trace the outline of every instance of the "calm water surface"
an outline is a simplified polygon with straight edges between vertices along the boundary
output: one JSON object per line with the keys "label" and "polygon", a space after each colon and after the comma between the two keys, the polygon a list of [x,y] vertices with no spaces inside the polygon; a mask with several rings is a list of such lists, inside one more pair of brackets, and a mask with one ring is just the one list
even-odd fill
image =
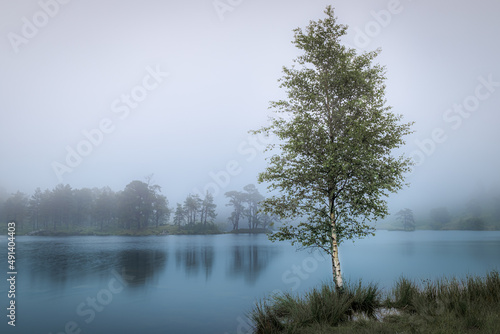
{"label": "calm water surface", "polygon": [[[16,328],[7,325],[7,284],[5,279],[0,285],[2,316],[1,333],[45,334],[78,333],[100,334],[117,333],[125,334],[194,333],[247,333],[249,329],[244,317],[257,300],[275,291],[291,291],[300,293],[332,278],[330,260],[317,252],[298,251],[287,242],[270,243],[265,235],[217,235],[211,236],[112,237],[17,237],[17,247]],[[453,275],[482,274],[500,267],[500,232],[424,231],[410,233],[379,231],[375,237],[341,245],[341,267],[347,279],[377,282],[381,287],[388,288],[401,275],[420,280]],[[7,271],[7,241],[4,235],[0,242],[4,276]]]}

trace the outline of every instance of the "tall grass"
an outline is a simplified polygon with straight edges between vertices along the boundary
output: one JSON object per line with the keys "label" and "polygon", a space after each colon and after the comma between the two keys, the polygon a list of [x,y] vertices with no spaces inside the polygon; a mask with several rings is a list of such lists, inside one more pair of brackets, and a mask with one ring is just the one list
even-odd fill
{"label": "tall grass", "polygon": [[365,314],[369,317],[374,317],[375,310],[379,305],[380,290],[373,283],[363,287],[361,282],[357,285],[348,285],[342,290],[335,289],[333,285],[324,284],[319,288],[307,293],[302,297],[298,296],[295,297],[288,293],[275,295],[269,299],[258,303],[250,315],[255,325],[255,333],[295,333],[304,327],[321,324],[332,326],[336,326],[349,320],[356,314],[361,313]]}
{"label": "tall grass", "polygon": [[[349,284],[342,290],[337,290],[331,285],[325,284],[301,296],[293,296],[287,293],[273,296],[257,304],[249,316],[253,321],[256,333],[393,333],[397,332],[420,333],[500,333],[500,272],[494,271],[483,277],[468,276],[464,279],[442,279],[434,281],[426,281],[421,284],[403,277],[398,280],[388,294],[382,295],[376,284]],[[375,318],[376,311],[383,308],[398,310],[397,314],[380,319]],[[367,316],[359,317],[360,313]]]}
{"label": "tall grass", "polygon": [[492,321],[497,323],[495,332],[500,332],[500,276],[498,271],[489,272],[484,278],[469,276],[464,279],[459,280],[455,278],[438,280],[434,282],[428,282],[421,288],[414,283],[409,283],[404,279],[399,280],[394,291],[394,301],[388,304],[402,310],[413,312],[427,320],[437,322],[445,320],[461,325],[462,330],[488,330]]}

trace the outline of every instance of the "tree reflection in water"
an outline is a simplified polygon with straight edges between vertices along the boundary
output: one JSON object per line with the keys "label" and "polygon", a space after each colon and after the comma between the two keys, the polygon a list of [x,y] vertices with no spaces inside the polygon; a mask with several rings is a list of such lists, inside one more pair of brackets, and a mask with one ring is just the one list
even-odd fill
{"label": "tree reflection in water", "polygon": [[127,281],[132,286],[142,286],[148,283],[157,283],[158,274],[164,271],[168,257],[165,251],[157,249],[134,249],[130,250],[122,250],[118,256],[119,261],[117,270],[122,274],[129,276],[131,278]]}
{"label": "tree reflection in water", "polygon": [[229,277],[243,277],[246,282],[250,284],[254,284],[260,275],[266,268],[277,254],[278,252],[275,247],[268,245],[246,245],[242,246],[235,246],[231,247],[230,254],[229,266],[227,270]]}
{"label": "tree reflection in water", "polygon": [[182,249],[176,249],[175,253],[176,261],[176,266],[177,270],[183,267],[187,276],[197,276],[201,270],[204,274],[207,281],[212,274],[215,256],[214,247],[212,246],[200,246],[190,245]]}

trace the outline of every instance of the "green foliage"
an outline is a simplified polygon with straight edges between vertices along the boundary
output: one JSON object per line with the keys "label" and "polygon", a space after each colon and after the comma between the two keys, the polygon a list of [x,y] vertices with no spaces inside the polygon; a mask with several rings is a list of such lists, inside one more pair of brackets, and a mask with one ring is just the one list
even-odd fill
{"label": "green foliage", "polygon": [[256,328],[255,333],[299,333],[302,328],[317,324],[324,324],[330,326],[336,326],[349,320],[356,313],[364,313],[372,317],[376,308],[379,304],[378,299],[380,293],[376,285],[370,284],[366,287],[360,285],[347,285],[344,289],[340,290],[331,285],[323,285],[318,289],[314,289],[310,292],[305,294],[304,298],[294,297],[289,293],[273,295],[270,300],[259,302],[249,317],[254,321]]}
{"label": "green foliage", "polygon": [[[166,226],[170,219],[171,211],[167,197],[161,194],[161,186],[151,183],[151,177],[147,177],[145,182],[137,180],[132,181],[121,191],[115,192],[108,187],[88,189],[73,189],[68,185],[58,185],[52,190],[46,190],[42,192],[38,187],[31,197],[19,192],[13,194],[0,204],[0,220],[4,222],[1,233],[6,233],[7,221],[13,221],[17,222],[16,229],[17,234],[46,235],[144,235],[171,234],[206,234],[221,233],[218,227],[214,224],[217,216],[213,195],[207,192],[203,199],[196,195],[188,195],[183,205],[178,203],[174,213],[173,222],[175,227]],[[257,206],[253,206],[254,220],[253,227],[268,225],[270,220],[261,220],[261,216],[256,213]],[[249,191],[260,196],[254,187],[248,187]]]}
{"label": "green foliage", "polygon": [[174,216],[174,225],[180,227],[186,220],[187,213],[186,212],[182,205],[183,204],[177,203],[177,205]]}
{"label": "green foliage", "polygon": [[[214,223],[217,214],[213,196],[209,193],[202,199],[197,195],[189,195],[183,205],[177,203],[173,221],[175,227],[166,226],[170,219],[171,211],[167,197],[161,194],[161,186],[151,183],[151,177],[147,177],[145,182],[137,180],[132,181],[121,191],[115,192],[108,187],[88,189],[73,189],[68,185],[58,185],[52,190],[46,190],[42,192],[38,187],[31,198],[22,193],[18,192],[7,199],[0,207],[1,220],[8,221],[17,221],[17,234],[46,235],[146,235],[171,234],[206,234],[221,233]],[[3,228],[1,232],[5,233]]]}
{"label": "green foliage", "polygon": [[375,231],[368,223],[387,214],[387,206],[384,196],[403,188],[404,173],[408,171],[412,163],[409,158],[391,156],[392,151],[404,144],[403,137],[410,133],[411,123],[400,124],[402,116],[393,114],[385,103],[385,68],[373,63],[379,51],[358,54],[354,49],[350,49],[340,43],[348,28],[344,25],[338,24],[331,7],[327,7],[325,20],[312,21],[305,29],[296,28],[293,44],[304,53],[295,60],[296,65],[283,69],[284,74],[280,81],[287,94],[287,99],[270,103],[277,116],[271,119],[271,125],[253,132],[276,136],[280,141],[278,145],[271,144],[267,149],[279,151],[268,159],[268,167],[259,177],[259,181],[268,183],[268,189],[280,193],[263,201],[263,211],[277,216],[283,221],[301,220],[298,226],[286,223],[279,231],[271,236],[272,240],[291,240],[306,246],[317,246],[331,254],[332,216],[339,243],[344,240],[363,237]]}
{"label": "green foliage", "polygon": [[[423,230],[482,230],[486,231],[495,230],[500,230],[500,215],[497,213],[500,212],[500,188],[493,188],[487,192],[482,193],[476,197],[469,193],[464,196],[472,199],[459,201],[455,204],[449,207],[443,206],[432,208],[429,210],[416,211],[420,218],[415,223],[416,229]],[[401,228],[401,222],[394,219],[378,223],[377,227],[383,229],[396,230]]]}
{"label": "green foliage", "polygon": [[396,286],[393,290],[393,294],[395,298],[393,302],[389,305],[392,307],[396,307],[397,308],[406,310],[412,313],[415,309],[413,302],[414,297],[418,294],[418,287],[416,283],[404,277],[402,277],[396,282]]}
{"label": "green foliage", "polygon": [[258,215],[258,211],[260,203],[264,198],[253,184],[249,184],[244,187],[245,195],[244,199],[247,204],[247,208],[244,213],[248,219],[248,224],[250,230],[256,228],[259,223]]}
{"label": "green foliage", "polygon": [[220,234],[221,232],[217,225],[213,223],[200,223],[202,222],[193,224],[181,226],[169,226],[166,230],[168,234]]}
{"label": "green foliage", "polygon": [[474,216],[472,217],[461,218],[459,223],[463,230],[484,230],[485,228],[485,223],[483,218]]}
{"label": "green foliage", "polygon": [[276,220],[275,216],[260,212],[259,209],[264,198],[253,184],[248,184],[243,188],[245,192],[235,191],[230,191],[225,193],[225,195],[229,200],[227,206],[231,206],[233,210],[228,220],[231,224],[234,232],[240,229],[239,223],[242,218],[248,218],[248,230],[256,230],[261,226],[264,230]]}
{"label": "green foliage", "polygon": [[354,313],[363,313],[372,318],[375,316],[375,312],[377,308],[381,306],[380,299],[381,293],[377,285],[373,283],[369,283],[368,285],[363,285],[361,281],[360,281],[357,286],[352,286],[348,291],[353,298],[351,308]]}
{"label": "green foliage", "polygon": [[207,225],[207,223],[213,223],[217,215],[215,211],[217,205],[214,202],[214,198],[212,194],[207,191],[205,197],[202,202],[201,209],[201,222],[205,225]]}
{"label": "green foliage", "polygon": [[23,193],[18,191],[7,199],[3,207],[3,209],[6,220],[11,221],[15,221],[18,225],[19,228],[21,228],[24,221],[25,221],[27,214],[28,197]]}
{"label": "green foliage", "polygon": [[443,279],[433,282],[427,282],[423,288],[403,278],[398,283],[394,291],[395,300],[389,304],[400,309],[405,312],[415,313],[429,320],[435,321],[436,318],[441,318],[458,320],[462,320],[462,326],[466,329],[478,330],[482,328],[486,322],[484,314],[488,314],[492,307],[498,310],[500,307],[500,277],[498,272],[494,271],[489,273],[483,278],[470,276],[464,279],[460,280],[453,278],[449,280]]}
{"label": "green foliage", "polygon": [[152,202],[153,196],[152,191],[147,184],[141,181],[136,180],[129,183],[122,192],[118,196],[119,210],[119,216],[124,228],[128,229],[135,228],[139,230],[147,227],[151,213]]}
{"label": "green foliage", "polygon": [[234,230],[239,230],[239,225],[240,219],[243,215],[244,209],[245,194],[241,192],[235,191],[230,191],[225,193],[225,195],[229,200],[228,206],[232,206],[233,210],[229,218],[229,220]]}
{"label": "green foliage", "polygon": [[200,195],[188,195],[185,200],[183,206],[184,211],[187,219],[187,225],[191,225],[195,224],[197,220],[196,219],[197,215],[200,211],[202,203],[202,201],[199,196]]}
{"label": "green foliage", "polygon": [[[433,282],[425,281],[423,285],[401,277],[385,299],[375,285],[362,286],[361,282],[357,285],[348,285],[341,292],[328,285],[315,289],[301,297],[288,294],[275,295],[265,301],[258,303],[250,315],[254,325],[254,333],[364,333],[368,334],[381,333],[497,333],[500,326],[500,274],[493,270],[484,277],[470,276],[464,279],[441,279]],[[374,315],[366,317],[361,314]]]}
{"label": "green foliage", "polygon": [[22,234],[32,233],[38,235],[83,235],[108,234],[112,231],[127,230],[146,230],[151,226],[158,227],[165,224],[169,220],[170,211],[167,198],[162,194],[159,186],[150,183],[150,178],[147,183],[136,180],[129,183],[122,192],[113,192],[109,187],[88,189],[90,188],[73,189],[68,185],[57,185],[54,189],[41,191],[38,187],[30,198],[19,192],[10,197],[4,205],[5,213],[1,220],[8,221],[13,220],[17,222],[17,233]]}
{"label": "green foliage", "polygon": [[152,177],[148,177],[146,182],[136,180],[129,183],[122,192],[117,194],[118,216],[120,223],[124,228],[129,229],[134,228],[138,230],[145,229],[152,223],[157,227],[167,221],[170,215],[170,210],[168,207],[168,201],[165,196],[161,195],[161,187],[150,183]]}

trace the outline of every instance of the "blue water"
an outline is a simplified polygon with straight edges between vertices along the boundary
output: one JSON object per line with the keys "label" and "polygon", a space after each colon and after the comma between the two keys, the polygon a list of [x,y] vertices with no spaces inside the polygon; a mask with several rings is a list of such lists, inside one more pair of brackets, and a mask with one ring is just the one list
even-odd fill
{"label": "blue water", "polygon": [[[216,235],[210,236],[98,237],[17,237],[16,328],[7,325],[8,287],[5,279],[0,285],[0,304],[3,310],[0,333],[47,334],[171,333],[248,333],[250,328],[245,317],[256,301],[271,293],[280,291],[303,292],[323,282],[329,282],[332,276],[330,259],[318,252],[298,251],[287,242],[270,243],[265,235]],[[500,268],[500,232],[429,231],[403,232],[378,231],[377,236],[340,245],[340,257],[342,270],[346,280],[373,282],[387,290],[401,274],[417,280],[432,279],[443,276],[475,274],[483,275],[492,270]],[[3,236],[0,241],[0,257],[5,277],[7,277],[7,239]]]}

